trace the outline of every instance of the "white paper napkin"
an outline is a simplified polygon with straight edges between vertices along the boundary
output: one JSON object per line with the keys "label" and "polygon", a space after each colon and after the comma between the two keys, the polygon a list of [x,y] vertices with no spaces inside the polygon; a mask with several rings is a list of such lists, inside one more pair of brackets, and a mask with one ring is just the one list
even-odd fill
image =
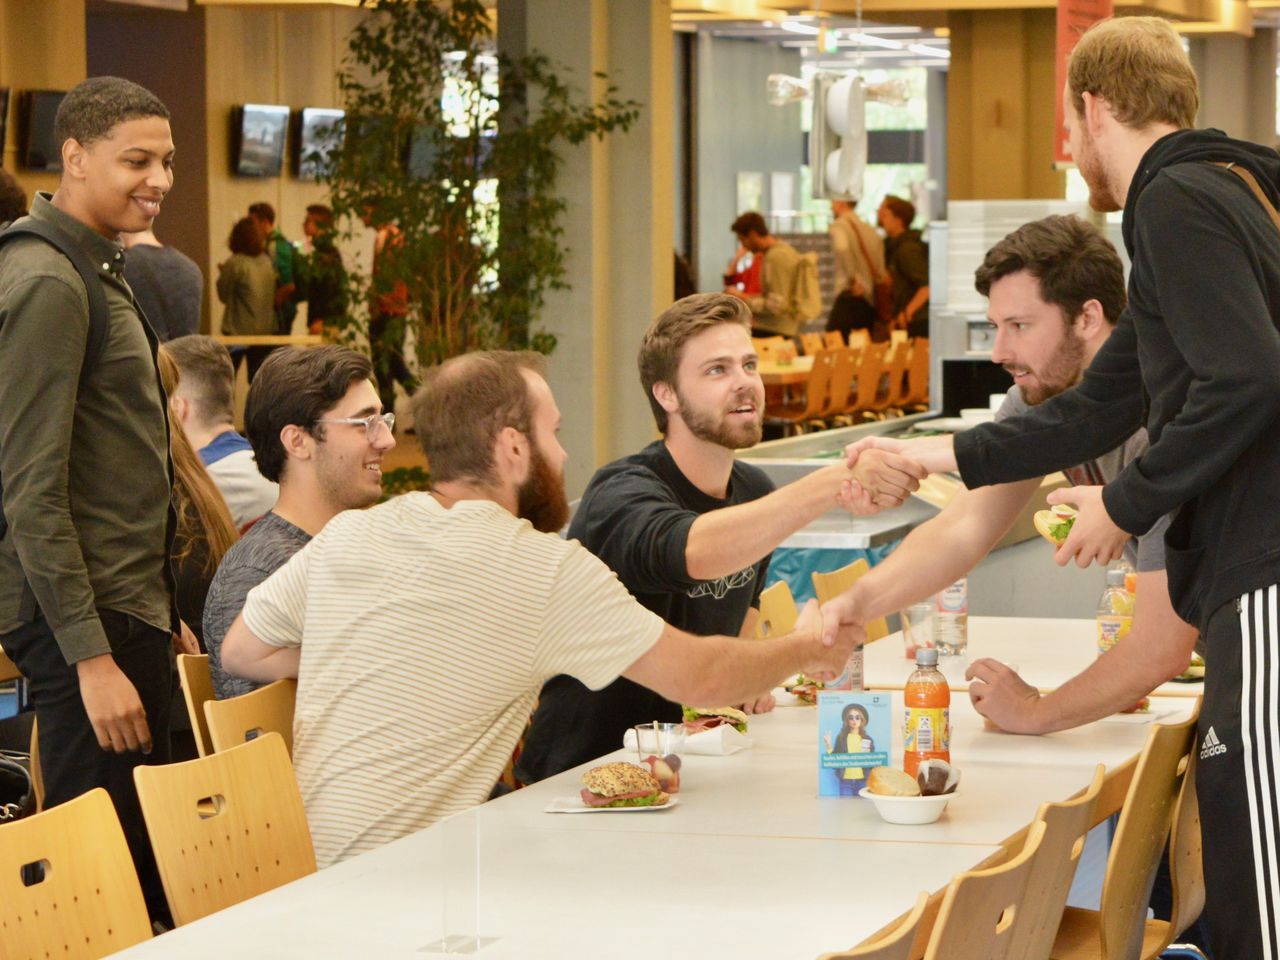
{"label": "white paper napkin", "polygon": [[[686,755],[726,756],[751,747],[753,743],[750,737],[738,731],[733,727],[726,724],[686,737],[682,750]],[[623,748],[632,751],[636,750],[636,735],[634,729],[628,729],[624,736]]]}

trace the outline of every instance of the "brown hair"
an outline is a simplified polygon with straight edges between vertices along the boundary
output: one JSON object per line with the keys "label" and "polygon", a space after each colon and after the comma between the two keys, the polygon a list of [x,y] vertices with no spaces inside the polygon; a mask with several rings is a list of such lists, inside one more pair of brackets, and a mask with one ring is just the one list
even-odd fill
{"label": "brown hair", "polygon": [[196,420],[206,427],[232,423],[234,418],[233,392],[234,370],[228,350],[223,344],[211,336],[192,334],[167,341],[165,349],[178,368],[184,396],[190,400]]}
{"label": "brown hair", "polygon": [[743,237],[750,233],[754,233],[762,237],[769,235],[769,230],[763,217],[759,212],[749,211],[740,215],[731,225],[731,229],[738,237]]}
{"label": "brown hair", "polygon": [[1096,227],[1077,217],[1055,215],[1025,224],[995,244],[975,272],[975,287],[982,296],[988,296],[992,284],[1005,277],[1025,270],[1039,281],[1041,300],[1059,307],[1068,326],[1079,316],[1086,301],[1097,300],[1102,307],[1105,319],[1114,326],[1127,303],[1123,266],[1115,249]]}
{"label": "brown hair", "polygon": [[250,256],[258,256],[264,252],[264,244],[260,231],[252,219],[245,217],[235,222],[228,239],[228,246],[233,253],[244,254]]}
{"label": "brown hair", "polygon": [[264,201],[251,204],[248,209],[249,216],[266,221],[274,225],[276,218],[275,209],[267,202]]}
{"label": "brown hair", "polygon": [[638,356],[640,378],[659,430],[665,435],[668,427],[668,415],[654,395],[653,388],[660,381],[674,386],[683,348],[686,342],[706,329],[727,323],[734,323],[751,330],[751,310],[740,298],[725,293],[704,293],[689,296],[677,301],[654,320],[644,334]]}
{"label": "brown hair", "polygon": [[287,459],[279,436],[286,425],[297,425],[320,441],[324,441],[324,425],[315,423],[341,401],[353,383],[372,377],[372,366],[369,358],[346,347],[327,345],[313,348],[285,348],[274,350],[263,363],[250,386],[245,407],[245,428],[260,473],[268,480],[280,482]]}
{"label": "brown hair", "polygon": [[883,204],[901,222],[904,229],[909,229],[916,216],[916,208],[909,200],[891,194],[884,197]]}
{"label": "brown hair", "polygon": [[1083,94],[1087,92],[1105,101],[1116,120],[1130,128],[1140,130],[1156,123],[1169,123],[1181,129],[1193,128],[1199,104],[1198,82],[1179,36],[1168,22],[1158,17],[1133,16],[1099,21],[1083,34],[1068,60],[1068,86],[1076,113],[1084,115]]}
{"label": "brown hair", "polygon": [[542,375],[546,365],[544,355],[530,351],[482,351],[458,356],[425,371],[421,386],[411,401],[417,435],[426,456],[433,481],[447,482],[458,480],[492,482],[494,466],[493,447],[500,432],[509,426],[532,439],[534,405],[524,370]]}
{"label": "brown hair", "polygon": [[[197,541],[205,541],[207,549],[202,572],[212,574],[239,535],[226,503],[189,441],[180,423],[169,410],[171,456],[174,469],[173,503],[177,517],[177,527],[172,562],[180,562],[190,555]],[[158,363],[165,392],[170,395],[176,390],[180,377],[179,368],[165,347],[161,346],[158,353]]]}

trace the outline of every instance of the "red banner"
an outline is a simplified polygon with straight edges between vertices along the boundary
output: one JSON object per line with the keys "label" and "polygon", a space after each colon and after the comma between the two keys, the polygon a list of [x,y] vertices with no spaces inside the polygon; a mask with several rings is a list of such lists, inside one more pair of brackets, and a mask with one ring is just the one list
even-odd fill
{"label": "red banner", "polygon": [[1054,166],[1067,165],[1071,163],[1062,96],[1067,76],[1067,61],[1081,35],[1093,24],[1112,15],[1114,11],[1114,0],[1059,0],[1056,19],[1056,62],[1055,83],[1056,119],[1054,149]]}

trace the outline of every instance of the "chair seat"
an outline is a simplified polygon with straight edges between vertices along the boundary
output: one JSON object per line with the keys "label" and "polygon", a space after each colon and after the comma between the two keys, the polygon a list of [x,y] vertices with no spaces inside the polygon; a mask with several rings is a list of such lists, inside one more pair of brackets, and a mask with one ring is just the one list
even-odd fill
{"label": "chair seat", "polygon": [[[1099,960],[1102,956],[1100,914],[1096,911],[1071,907],[1067,907],[1063,915],[1051,954],[1051,960]],[[1141,955],[1144,960],[1157,957],[1170,940],[1167,920],[1147,919],[1145,926]]]}

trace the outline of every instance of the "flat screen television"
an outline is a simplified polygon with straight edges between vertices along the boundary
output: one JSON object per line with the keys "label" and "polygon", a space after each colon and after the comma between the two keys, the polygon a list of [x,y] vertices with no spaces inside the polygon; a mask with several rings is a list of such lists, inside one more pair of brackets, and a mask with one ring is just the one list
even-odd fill
{"label": "flat screen television", "polygon": [[20,101],[20,134],[19,149],[22,165],[28,169],[58,172],[62,169],[60,146],[54,135],[54,121],[59,106],[65,95],[65,91],[36,90],[23,92]]}
{"label": "flat screen television", "polygon": [[337,149],[341,147],[344,131],[344,110],[308,107],[299,111],[298,128],[295,144],[294,168],[299,178],[316,180],[326,170]]}
{"label": "flat screen television", "polygon": [[279,177],[283,166],[290,110],[287,106],[252,104],[246,104],[232,111],[232,168],[234,173],[248,177]]}

